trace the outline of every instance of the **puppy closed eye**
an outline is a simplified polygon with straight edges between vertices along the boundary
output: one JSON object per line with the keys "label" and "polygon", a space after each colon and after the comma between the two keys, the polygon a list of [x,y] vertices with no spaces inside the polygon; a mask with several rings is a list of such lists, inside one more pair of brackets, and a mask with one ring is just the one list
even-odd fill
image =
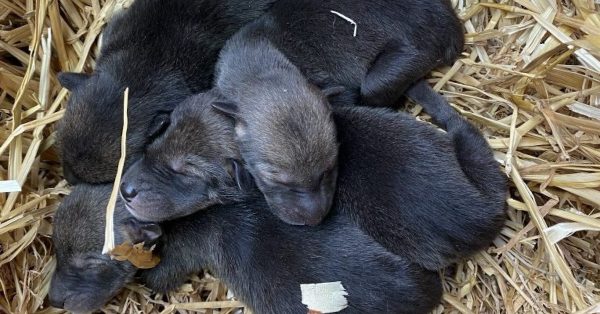
{"label": "puppy closed eye", "polygon": [[223,176],[225,171],[223,167],[215,162],[211,162],[199,156],[188,156],[175,159],[170,164],[172,170],[176,173],[184,176],[188,176],[206,179]]}
{"label": "puppy closed eye", "polygon": [[268,180],[267,183],[272,186],[280,189],[295,193],[300,194],[306,193],[305,189],[304,189],[299,185],[291,181],[270,180]]}
{"label": "puppy closed eye", "polygon": [[176,173],[178,174],[185,175],[190,175],[193,170],[195,166],[193,163],[187,160],[183,159],[177,159],[173,161],[172,161],[170,165],[172,170]]}
{"label": "puppy closed eye", "polygon": [[171,170],[177,175],[181,177],[200,178],[205,178],[205,172],[202,167],[202,166],[191,161],[181,160],[176,160],[171,163]]}
{"label": "puppy closed eye", "polygon": [[305,194],[308,192],[295,188],[288,188],[289,191],[297,194]]}
{"label": "puppy closed eye", "polygon": [[81,258],[76,258],[74,261],[74,266],[77,268],[87,270],[100,271],[105,269],[109,266],[108,265],[109,260],[97,257],[85,257]]}

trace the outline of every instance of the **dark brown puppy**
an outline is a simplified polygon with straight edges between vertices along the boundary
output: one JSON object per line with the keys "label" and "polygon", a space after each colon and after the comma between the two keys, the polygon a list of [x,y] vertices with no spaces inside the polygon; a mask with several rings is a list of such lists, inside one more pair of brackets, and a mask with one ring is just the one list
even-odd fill
{"label": "dark brown puppy", "polygon": [[[111,185],[99,185],[91,186],[84,183],[75,187],[59,206],[53,221],[53,235],[54,249],[57,261],[57,266],[53,276],[49,293],[49,300],[51,305],[58,308],[63,308],[76,313],[86,313],[100,308],[123,288],[126,283],[132,281],[138,269],[129,263],[113,261],[108,255],[101,254],[104,241],[104,232],[105,210],[111,190]],[[117,209],[114,216],[116,244],[134,240],[130,238],[126,228],[131,216],[125,211]],[[160,228],[154,228],[154,232],[144,235],[146,239],[157,238],[160,234]],[[151,232],[153,224],[149,224],[143,232]],[[142,230],[136,226],[136,230]]]}
{"label": "dark brown puppy", "polygon": [[[236,119],[236,140],[240,146],[241,156],[273,210],[283,220],[292,224],[318,224],[329,211],[334,195],[337,172],[337,146],[334,127],[325,95],[309,84],[296,67],[300,68],[312,82],[321,86],[343,85],[349,88],[342,96],[359,88],[366,103],[373,105],[392,105],[401,97],[408,86],[438,65],[452,63],[462,48],[463,40],[460,24],[446,0],[381,0],[365,2],[322,0],[280,0],[264,16],[244,27],[230,39],[222,50],[216,70],[215,86],[230,103],[216,103],[215,107]],[[360,25],[354,37],[351,23],[342,20],[341,11]]]}
{"label": "dark brown puppy", "polygon": [[[438,269],[489,245],[499,232],[504,222],[506,183],[486,141],[474,127],[458,115],[439,94],[432,93],[426,82],[421,81],[407,91],[407,95],[423,105],[426,110],[448,133],[443,133],[431,126],[417,121],[411,116],[389,110],[361,107],[334,107],[334,117],[340,142],[339,173],[332,212],[342,212],[370,235],[395,254],[405,256],[429,269]],[[135,216],[143,220],[165,220],[186,215],[209,204],[230,202],[238,197],[231,190],[236,181],[245,182],[249,177],[238,175],[242,166],[234,162],[239,156],[234,144],[232,123],[225,120],[220,124],[218,114],[207,109],[217,100],[212,95],[200,94],[185,102],[174,111],[172,123],[161,137],[150,146],[146,156],[131,167],[123,178],[123,186],[136,190],[136,197],[127,198],[129,209]],[[172,165],[182,158],[190,162],[183,168]],[[227,132],[221,129],[228,124],[231,130]]]}
{"label": "dark brown puppy", "polygon": [[159,132],[170,111],[186,97],[210,87],[218,54],[228,38],[242,26],[263,14],[275,0],[169,0],[146,0],[134,2],[131,7],[112,19],[103,34],[103,44],[93,74],[73,73],[62,73],[59,77],[61,84],[72,92],[64,117],[59,124],[58,133],[65,177],[70,183],[85,182],[95,183],[109,182],[114,179],[120,154],[119,142],[122,128],[122,115],[123,91],[129,86],[129,127],[127,137],[128,165],[140,155],[154,133]]}
{"label": "dark brown puppy", "polygon": [[[260,189],[278,217],[288,223],[298,225],[317,225],[329,211],[333,200],[337,175],[337,161],[338,147],[335,135],[335,126],[332,119],[330,106],[326,98],[328,91],[323,92],[309,83],[295,66],[267,41],[259,38],[251,41],[238,39],[240,34],[228,42],[220,56],[216,82],[219,91],[229,102],[217,102],[213,104],[218,109],[236,117],[235,134],[241,150],[241,154]],[[276,192],[265,187],[271,182],[278,182],[284,189]]]}
{"label": "dark brown puppy", "polygon": [[[240,194],[234,178],[243,178],[234,174],[240,169],[238,147],[232,140],[234,134],[231,120],[215,111],[210,105],[224,100],[217,92],[210,91],[191,97],[178,106],[171,114],[171,120],[167,131],[158,137],[147,147],[145,155],[131,166],[123,177],[120,193],[132,215],[141,220],[158,222],[186,216],[196,211],[217,204],[236,202]],[[201,149],[203,154],[195,154],[195,149]],[[199,118],[203,123],[197,123]],[[161,190],[161,186],[167,187]]]}
{"label": "dark brown puppy", "polygon": [[[300,284],[341,281],[347,292],[348,307],[339,313],[427,313],[439,303],[442,291],[438,274],[422,268],[390,253],[358,229],[343,215],[335,215],[316,227],[297,227],[283,223],[266,209],[267,205],[260,194],[243,196],[243,202],[209,209],[181,219],[161,224],[141,223],[130,217],[121,202],[117,203],[115,224],[117,241],[127,240],[157,245],[156,250],[162,261],[153,269],[141,270],[138,274],[147,285],[157,291],[165,292],[179,287],[191,275],[207,268],[226,283],[229,288],[256,313],[269,314],[306,314],[307,308],[301,301]],[[91,186],[82,184],[76,186],[60,207],[55,218],[53,237],[57,260],[57,270],[52,279],[49,298],[52,305],[74,311],[91,311],[99,308],[135,276],[136,270],[127,262],[119,262],[101,254],[103,238],[103,225],[98,221],[104,221],[105,208],[110,194],[110,185]]]}

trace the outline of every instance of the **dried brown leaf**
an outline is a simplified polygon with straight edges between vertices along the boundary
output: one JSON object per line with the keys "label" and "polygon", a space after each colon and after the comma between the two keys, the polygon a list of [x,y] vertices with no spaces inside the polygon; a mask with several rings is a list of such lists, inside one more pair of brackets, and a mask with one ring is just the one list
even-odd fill
{"label": "dried brown leaf", "polygon": [[153,255],[153,249],[144,249],[144,243],[139,243],[134,245],[130,242],[126,242],[115,246],[115,247],[110,253],[111,258],[121,261],[128,261],[138,268],[143,269],[147,269],[152,268],[159,264],[160,260],[158,256]]}

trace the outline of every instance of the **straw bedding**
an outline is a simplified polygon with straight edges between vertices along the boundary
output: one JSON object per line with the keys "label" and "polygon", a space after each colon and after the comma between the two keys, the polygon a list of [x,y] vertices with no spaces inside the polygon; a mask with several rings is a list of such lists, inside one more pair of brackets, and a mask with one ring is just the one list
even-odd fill
{"label": "straw bedding", "polygon": [[[508,0],[498,1],[452,0],[464,23],[467,41],[463,57],[451,67],[439,69],[431,74],[431,83],[446,96],[458,111],[482,129],[511,183],[508,218],[505,228],[492,247],[444,273],[445,297],[437,312],[458,313],[600,313],[600,54],[600,5],[592,0]],[[56,75],[60,70],[89,71],[93,68],[101,29],[114,11],[128,5],[127,0],[0,0],[0,185],[2,192],[21,186],[21,191],[0,193],[0,313],[52,313],[61,311],[47,307],[44,301],[55,261],[52,255],[52,216],[62,198],[69,193],[69,187],[63,179],[55,147],[55,123],[63,114],[67,93],[57,82]],[[103,310],[110,313],[146,313],[198,311],[208,313],[232,313],[244,305],[228,297],[226,288],[215,278],[200,273],[177,292],[166,296],[152,294],[143,286],[131,284]],[[416,106],[410,110],[421,119],[427,119]]]}

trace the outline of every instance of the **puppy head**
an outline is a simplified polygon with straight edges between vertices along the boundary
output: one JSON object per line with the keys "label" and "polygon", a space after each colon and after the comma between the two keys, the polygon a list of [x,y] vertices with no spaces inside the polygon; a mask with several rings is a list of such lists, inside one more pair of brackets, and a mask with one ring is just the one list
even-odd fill
{"label": "puppy head", "polygon": [[120,145],[123,122],[123,105],[125,88],[130,87],[128,106],[127,158],[127,166],[140,155],[152,136],[152,132],[149,128],[160,114],[168,114],[172,109],[187,93],[183,84],[174,78],[166,77],[159,80],[143,80],[127,86],[112,75],[106,72],[95,72],[94,74],[70,73],[61,73],[58,78],[62,85],[72,92],[63,118],[58,125],[58,139],[65,177],[72,185],[80,182],[95,183],[107,183],[112,181],[116,174],[118,161],[120,157]]}
{"label": "puppy head", "polygon": [[144,221],[161,221],[174,219],[214,205],[234,200],[241,192],[238,188],[246,184],[241,181],[246,180],[241,165],[237,160],[239,154],[233,138],[233,126],[230,120],[212,110],[211,104],[220,99],[216,93],[209,92],[191,97],[178,106],[170,116],[170,122],[163,132],[147,149],[145,156],[130,167],[124,176],[121,186],[121,196],[133,216]]}
{"label": "puppy head", "polygon": [[[52,278],[48,296],[50,305],[77,313],[94,311],[100,308],[121,290],[126,284],[132,280],[137,270],[131,263],[114,260],[101,253],[104,240],[104,231],[105,211],[111,191],[111,185],[97,185],[93,186],[82,184],[75,187],[70,195],[66,197],[60,206],[54,218],[54,226],[53,239],[57,266]],[[123,204],[119,202],[115,210],[115,243],[121,243],[127,241],[134,243],[142,242],[151,243],[157,240],[160,235],[160,228],[155,224],[144,224],[134,221],[124,208]]]}
{"label": "puppy head", "polygon": [[94,183],[109,182],[115,175],[120,148],[118,142],[122,125],[122,110],[119,104],[123,102],[123,88],[112,78],[108,75],[104,74],[61,73],[58,78],[62,85],[72,92],[63,118],[58,125],[58,136],[65,178],[71,183],[88,182]]}
{"label": "puppy head", "polygon": [[321,222],[331,207],[336,186],[338,146],[335,127],[327,100],[327,96],[340,92],[339,88],[322,91],[307,83],[279,85],[270,80],[264,88],[258,88],[255,97],[248,97],[252,104],[219,103],[213,104],[216,109],[235,120],[235,135],[243,158],[258,187],[265,196],[271,208],[278,217],[289,224],[300,225],[315,225]]}

